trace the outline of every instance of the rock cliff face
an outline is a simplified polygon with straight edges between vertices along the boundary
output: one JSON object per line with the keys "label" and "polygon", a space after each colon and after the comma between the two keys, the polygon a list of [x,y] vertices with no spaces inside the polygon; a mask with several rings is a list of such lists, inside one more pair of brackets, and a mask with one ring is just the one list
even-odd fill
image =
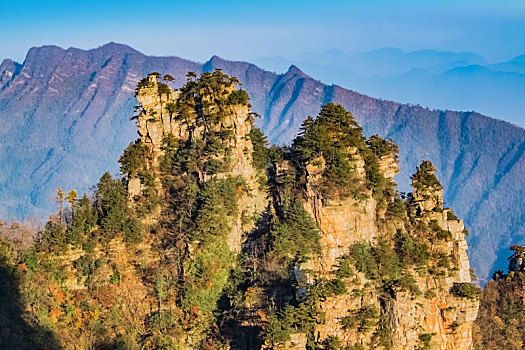
{"label": "rock cliff face", "polygon": [[[325,200],[317,193],[316,188],[323,169],[320,167],[309,164],[307,168],[307,198],[306,209],[315,219],[319,226],[321,233],[321,245],[323,249],[323,253],[316,269],[327,272],[333,272],[337,264],[337,259],[347,253],[352,244],[361,241],[367,241],[372,242],[378,234],[378,228],[376,222],[376,202],[373,198],[359,199],[350,198],[343,200]],[[352,150],[356,176],[356,181],[361,183],[365,182],[366,172],[364,168],[365,163],[356,151]]]}
{"label": "rock cliff face", "polygon": [[171,134],[178,139],[188,139],[188,132],[186,125],[173,119],[171,113],[166,109],[167,105],[175,103],[179,93],[178,91],[170,91],[159,93],[158,89],[157,78],[154,74],[148,77],[148,85],[140,89],[136,94],[142,110],[138,117],[138,133],[141,137],[141,141],[152,146],[152,150],[157,154],[161,153],[162,141],[165,136]]}
{"label": "rock cliff face", "polygon": [[[299,276],[314,271],[328,278],[341,267],[341,262],[356,245],[367,242],[374,246],[393,240],[405,230],[414,240],[427,241],[430,259],[426,267],[421,265],[403,270],[404,277],[410,276],[414,283],[412,291],[398,285],[388,286],[386,291],[377,276],[373,277],[357,269],[353,270],[353,280],[345,280],[348,293],[329,297],[319,303],[324,315],[324,323],[316,328],[315,335],[318,342],[329,344],[331,338],[347,345],[380,348],[405,349],[472,349],[472,328],[478,312],[479,302],[475,297],[471,298],[456,294],[455,290],[471,283],[470,266],[466,251],[465,228],[462,220],[457,219],[450,208],[443,209],[442,187],[434,176],[434,168],[427,162],[418,170],[419,178],[415,174],[413,182],[414,190],[407,202],[408,208],[406,219],[389,216],[381,208],[381,200],[376,198],[369,191],[367,199],[323,200],[316,189],[324,166],[307,165],[305,209],[315,218],[320,230],[321,255],[301,265]],[[391,180],[397,171],[397,162],[393,154],[380,158],[380,170],[385,179]],[[353,163],[358,182],[365,182],[365,161],[353,150]],[[282,349],[305,349],[307,335],[296,334]],[[431,178],[430,182],[420,178]]]}
{"label": "rock cliff face", "polygon": [[[294,141],[291,159],[278,162],[273,168],[276,180],[279,202],[289,195],[290,189],[286,187],[286,179],[297,173],[304,209],[315,221],[319,229],[319,252],[297,262],[294,268],[296,290],[294,296],[296,302],[318,306],[319,318],[315,326],[305,327],[306,332],[296,331],[284,344],[266,343],[267,348],[290,349],[305,349],[313,343],[324,345],[327,349],[359,348],[398,349],[472,349],[472,329],[479,305],[478,287],[472,285],[463,221],[457,218],[451,209],[443,207],[443,187],[435,175],[435,169],[429,161],[423,162],[412,179],[413,191],[403,200],[396,191],[393,179],[398,171],[396,146],[374,136],[366,141],[367,147],[357,139],[350,141],[357,133],[355,128],[346,129],[342,134],[327,121],[326,113],[335,106],[329,105],[322,110],[316,122],[308,118],[303,125],[301,135]],[[345,142],[354,143],[356,147],[347,147]],[[339,120],[335,125],[349,125]],[[283,312],[293,314],[292,307]],[[348,166],[344,166],[345,159],[349,159]],[[345,169],[346,175],[336,169]],[[282,316],[292,318],[301,316]]]}
{"label": "rock cliff face", "polygon": [[[308,173],[307,192],[307,201],[306,208],[316,220],[322,233],[321,244],[323,248],[323,255],[319,263],[323,270],[327,272],[333,271],[337,264],[337,259],[346,253],[352,244],[361,241],[373,242],[379,233],[377,221],[377,202],[371,197],[358,200],[351,198],[342,201],[322,199],[315,190],[317,179],[322,170],[310,164],[307,168]],[[392,181],[398,170],[397,162],[392,154],[380,158],[380,170],[387,181]],[[357,150],[353,150],[355,173],[357,174],[356,181],[362,183],[366,182],[365,161],[357,154]]]}
{"label": "rock cliff face", "polygon": [[[257,179],[257,173],[253,166],[253,145],[249,136],[253,126],[253,118],[248,104],[233,104],[226,107],[223,118],[217,123],[203,124],[177,118],[174,111],[181,93],[179,90],[171,90],[166,85],[157,83],[157,75],[149,75],[145,84],[137,90],[136,96],[140,104],[141,109],[137,117],[137,124],[141,142],[148,147],[148,157],[144,160],[149,173],[160,174],[159,161],[165,154],[165,141],[171,137],[180,144],[188,144],[192,145],[207,140],[209,134],[231,133],[231,137],[224,141],[222,146],[227,149],[227,153],[211,155],[200,161],[205,162],[211,159],[228,164],[227,168],[217,171],[212,174],[200,168],[198,176],[200,182],[204,183],[213,179],[220,179],[228,177],[241,177],[247,186],[247,192],[240,197],[238,205],[242,209],[233,221],[233,228],[228,237],[228,247],[235,252],[240,252],[244,233],[253,229],[253,222],[246,224],[247,218],[251,218],[264,210],[267,204],[265,194],[260,191]],[[128,178],[128,192],[131,199],[140,195],[144,188],[139,177],[131,174]],[[211,105],[206,112],[210,113],[219,108],[213,105],[215,101],[210,97],[206,102]],[[160,215],[157,210],[144,221],[156,222],[155,216]],[[162,193],[162,184],[157,179],[155,187],[157,192]],[[237,91],[233,83],[227,90],[227,94]],[[160,91],[159,86],[164,86],[165,90]],[[195,119],[199,116],[190,116]]]}

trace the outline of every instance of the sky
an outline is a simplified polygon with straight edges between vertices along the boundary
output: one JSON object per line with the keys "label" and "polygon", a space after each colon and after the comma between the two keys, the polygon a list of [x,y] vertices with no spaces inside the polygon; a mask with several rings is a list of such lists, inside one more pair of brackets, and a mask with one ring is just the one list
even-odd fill
{"label": "sky", "polygon": [[173,55],[203,62],[215,54],[228,59],[245,60],[263,56],[295,55],[311,51],[338,49],[350,54],[385,47],[395,47],[410,51],[421,49],[431,49],[476,52],[490,61],[502,61],[525,53],[525,0],[359,0],[331,1],[295,0],[207,1],[203,0],[181,1],[132,0],[122,1],[97,0],[85,1],[69,1],[0,0],[0,59],[9,58],[22,62],[29,47],[51,44],[63,47],[94,48],[111,41],[127,44],[148,55]]}

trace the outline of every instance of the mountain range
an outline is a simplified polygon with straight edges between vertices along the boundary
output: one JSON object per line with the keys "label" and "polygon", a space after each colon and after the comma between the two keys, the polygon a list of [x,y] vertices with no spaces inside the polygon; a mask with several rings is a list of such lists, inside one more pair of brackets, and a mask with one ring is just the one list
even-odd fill
{"label": "mountain range", "polygon": [[407,52],[394,48],[384,48],[358,54],[350,55],[338,50],[306,53],[301,55],[282,57],[267,57],[257,58],[252,61],[265,69],[284,73],[289,65],[296,64],[308,74],[325,82],[333,83],[375,97],[416,104],[438,109],[473,110],[524,126],[523,118],[525,86],[525,56],[519,56],[505,62],[489,62],[482,57],[470,52],[459,52],[431,50],[423,50],[412,52]]}
{"label": "mountain range", "polygon": [[510,244],[523,243],[525,234],[525,155],[525,130],[513,124],[472,112],[458,112],[447,110],[433,110],[419,106],[374,98],[334,85],[327,85],[309,76],[293,64],[282,75],[267,71],[249,63],[228,61],[215,56],[203,64],[176,57],[155,57],[147,56],[125,45],[111,43],[92,50],[64,49],[54,46],[44,46],[30,49],[23,64],[6,59],[0,67],[0,217],[24,219],[32,215],[43,217],[54,211],[53,194],[56,187],[87,192],[106,170],[118,174],[117,161],[124,148],[137,137],[135,124],[129,118],[136,104],[134,90],[138,80],[153,71],[171,75],[176,79],[170,84],[177,88],[185,82],[187,71],[204,72],[219,68],[228,74],[238,77],[251,99],[252,109],[262,117],[255,122],[275,144],[288,144],[296,134],[303,120],[309,115],[318,115],[321,105],[331,102],[340,104],[351,111],[367,135],[377,134],[394,140],[400,148],[400,172],[396,178],[401,191],[409,191],[410,176],[422,160],[431,160],[438,169],[437,175],[446,189],[444,198],[448,206],[464,219],[471,233],[469,240],[469,256],[480,279],[485,280],[491,271],[506,265],[506,252]]}

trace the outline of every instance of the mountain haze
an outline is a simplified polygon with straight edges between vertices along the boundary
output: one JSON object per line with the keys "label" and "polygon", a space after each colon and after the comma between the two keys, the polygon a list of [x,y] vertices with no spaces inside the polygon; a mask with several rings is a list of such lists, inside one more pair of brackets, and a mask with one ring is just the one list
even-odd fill
{"label": "mountain haze", "polygon": [[310,77],[293,64],[284,74],[275,74],[248,63],[226,61],[216,56],[203,64],[174,57],[156,57],[146,56],[128,46],[112,43],[93,50],[65,49],[53,46],[32,48],[22,65],[7,59],[0,66],[0,178],[0,216],[24,218],[30,215],[47,216],[56,206],[50,201],[57,186],[85,191],[107,170],[118,174],[117,161],[123,149],[137,137],[135,123],[128,120],[137,102],[133,95],[137,81],[151,71],[174,76],[173,87],[181,87],[187,71],[204,72],[219,68],[228,74],[238,77],[249,94],[253,108],[262,118],[255,121],[275,144],[285,144],[292,140],[306,115],[317,115],[322,104],[332,102],[340,104],[351,111],[367,135],[378,134],[385,138],[392,138],[400,147],[400,172],[396,179],[402,191],[409,191],[409,177],[422,160],[431,160],[438,169],[438,176],[445,188],[445,201],[466,223],[471,232],[469,240],[471,261],[479,276],[485,280],[496,263],[500,268],[505,262],[505,253],[509,244],[522,242],[525,235],[525,181],[525,130],[509,123],[487,117],[474,112],[441,111],[372,98],[335,85],[326,85]]}
{"label": "mountain haze", "polygon": [[383,48],[357,54],[349,55],[339,50],[334,49],[322,52],[311,52],[289,57],[264,57],[256,59],[253,61],[274,70],[281,71],[294,62],[300,65],[311,63],[321,66],[330,66],[344,68],[355,72],[359,72],[359,75],[365,77],[379,76],[386,77],[394,77],[402,75],[413,69],[430,69],[434,67],[445,66],[457,66],[461,64],[476,64],[483,65],[487,64],[486,60],[482,57],[470,52],[462,52],[458,53],[450,51],[424,50],[408,52],[395,48]]}
{"label": "mountain haze", "polygon": [[255,63],[266,69],[282,72],[291,64],[297,64],[308,74],[325,82],[333,83],[376,97],[421,105],[439,109],[474,110],[509,121],[523,126],[523,114],[525,103],[522,97],[525,92],[525,60],[522,55],[505,62],[490,63],[474,53],[427,50],[408,52],[393,48],[385,48],[354,55],[349,55],[337,50],[286,57],[266,57],[255,59]]}

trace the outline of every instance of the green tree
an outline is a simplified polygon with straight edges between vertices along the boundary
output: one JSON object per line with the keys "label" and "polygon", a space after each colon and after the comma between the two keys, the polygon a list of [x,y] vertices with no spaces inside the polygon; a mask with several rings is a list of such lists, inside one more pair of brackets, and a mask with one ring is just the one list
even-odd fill
{"label": "green tree", "polygon": [[424,191],[428,189],[438,190],[442,190],[444,188],[435,175],[435,168],[430,161],[425,160],[421,164],[417,169],[416,173],[411,177],[413,186],[416,190]]}
{"label": "green tree", "polygon": [[68,243],[75,245],[82,244],[96,224],[97,220],[96,214],[93,207],[93,204],[89,198],[85,195],[79,200],[77,202],[73,216],[72,222],[70,226],[67,231],[67,239]]}
{"label": "green tree", "polygon": [[134,142],[130,143],[124,151],[122,155],[119,159],[119,162],[121,165],[120,169],[122,174],[126,174],[129,176],[136,176],[138,172],[142,167],[145,162],[146,156],[148,152],[147,146],[138,139]]}
{"label": "green tree", "polygon": [[311,255],[320,253],[320,236],[318,228],[314,220],[304,208],[300,199],[292,199],[284,198],[280,210],[280,214],[272,220],[270,231],[272,239],[272,253],[279,259],[283,259],[289,262],[295,262],[308,259]]}
{"label": "green tree", "polygon": [[193,230],[186,232],[189,236],[189,243],[195,247],[193,259],[185,262],[183,307],[187,310],[191,310],[195,308],[205,315],[214,311],[218,307],[217,303],[227,285],[230,275],[234,258],[227,244],[227,237],[231,229],[232,219],[238,215],[238,190],[247,186],[241,179],[228,177],[224,179],[213,179],[203,184],[198,193],[195,211]]}
{"label": "green tree", "polygon": [[358,125],[351,113],[347,111],[340,105],[330,103],[323,106],[318,116],[315,120],[309,116],[302,124],[299,135],[294,141],[294,148],[302,160],[307,162],[316,157],[324,157],[327,162],[330,162],[336,155],[338,151],[345,151],[350,147],[364,148],[365,144],[362,128]]}
{"label": "green tree", "polygon": [[65,251],[67,247],[66,226],[61,222],[56,219],[51,218],[46,224],[45,228],[41,235],[40,242],[40,247],[46,251],[63,252]]}
{"label": "green tree", "polygon": [[[170,116],[171,119],[175,113],[177,112],[177,107],[176,103],[170,102],[168,103],[167,103],[165,107],[168,112]],[[172,135],[172,136],[174,135],[170,134],[168,135]]]}
{"label": "green tree", "polygon": [[228,97],[228,100],[229,104],[236,105],[238,104],[243,105],[248,105],[249,101],[249,96],[247,92],[244,90],[241,89],[233,91]]}
{"label": "green tree", "polygon": [[168,74],[166,74],[165,76],[164,74],[163,80],[167,82],[167,83],[171,82],[175,80],[174,77]]}
{"label": "green tree", "polygon": [[99,181],[95,195],[95,204],[98,220],[98,224],[102,231],[101,238],[103,242],[107,242],[113,238],[117,233],[123,233],[123,237],[126,242],[131,243],[137,242],[141,236],[141,229],[140,224],[137,219],[131,217],[127,203],[127,193],[121,180],[114,179],[107,171]]}
{"label": "green tree", "polygon": [[396,160],[399,152],[398,146],[390,139],[388,140],[383,139],[376,134],[368,138],[366,142],[367,146],[373,153],[379,157],[390,155],[393,155]]}
{"label": "green tree", "polygon": [[269,157],[268,142],[266,137],[262,131],[259,128],[253,127],[252,128],[249,134],[248,134],[253,146],[253,165],[257,170],[264,171],[268,167],[269,163]]}
{"label": "green tree", "polygon": [[322,107],[316,119],[309,117],[302,124],[299,135],[293,142],[293,151],[300,164],[312,163],[316,165],[321,157],[325,165],[323,176],[323,181],[320,185],[321,194],[327,197],[339,196],[344,198],[349,195],[356,196],[359,191],[358,182],[355,177],[351,163],[355,152],[366,148],[365,140],[362,129],[357,123],[350,112],[346,111],[342,106],[330,103]]}

